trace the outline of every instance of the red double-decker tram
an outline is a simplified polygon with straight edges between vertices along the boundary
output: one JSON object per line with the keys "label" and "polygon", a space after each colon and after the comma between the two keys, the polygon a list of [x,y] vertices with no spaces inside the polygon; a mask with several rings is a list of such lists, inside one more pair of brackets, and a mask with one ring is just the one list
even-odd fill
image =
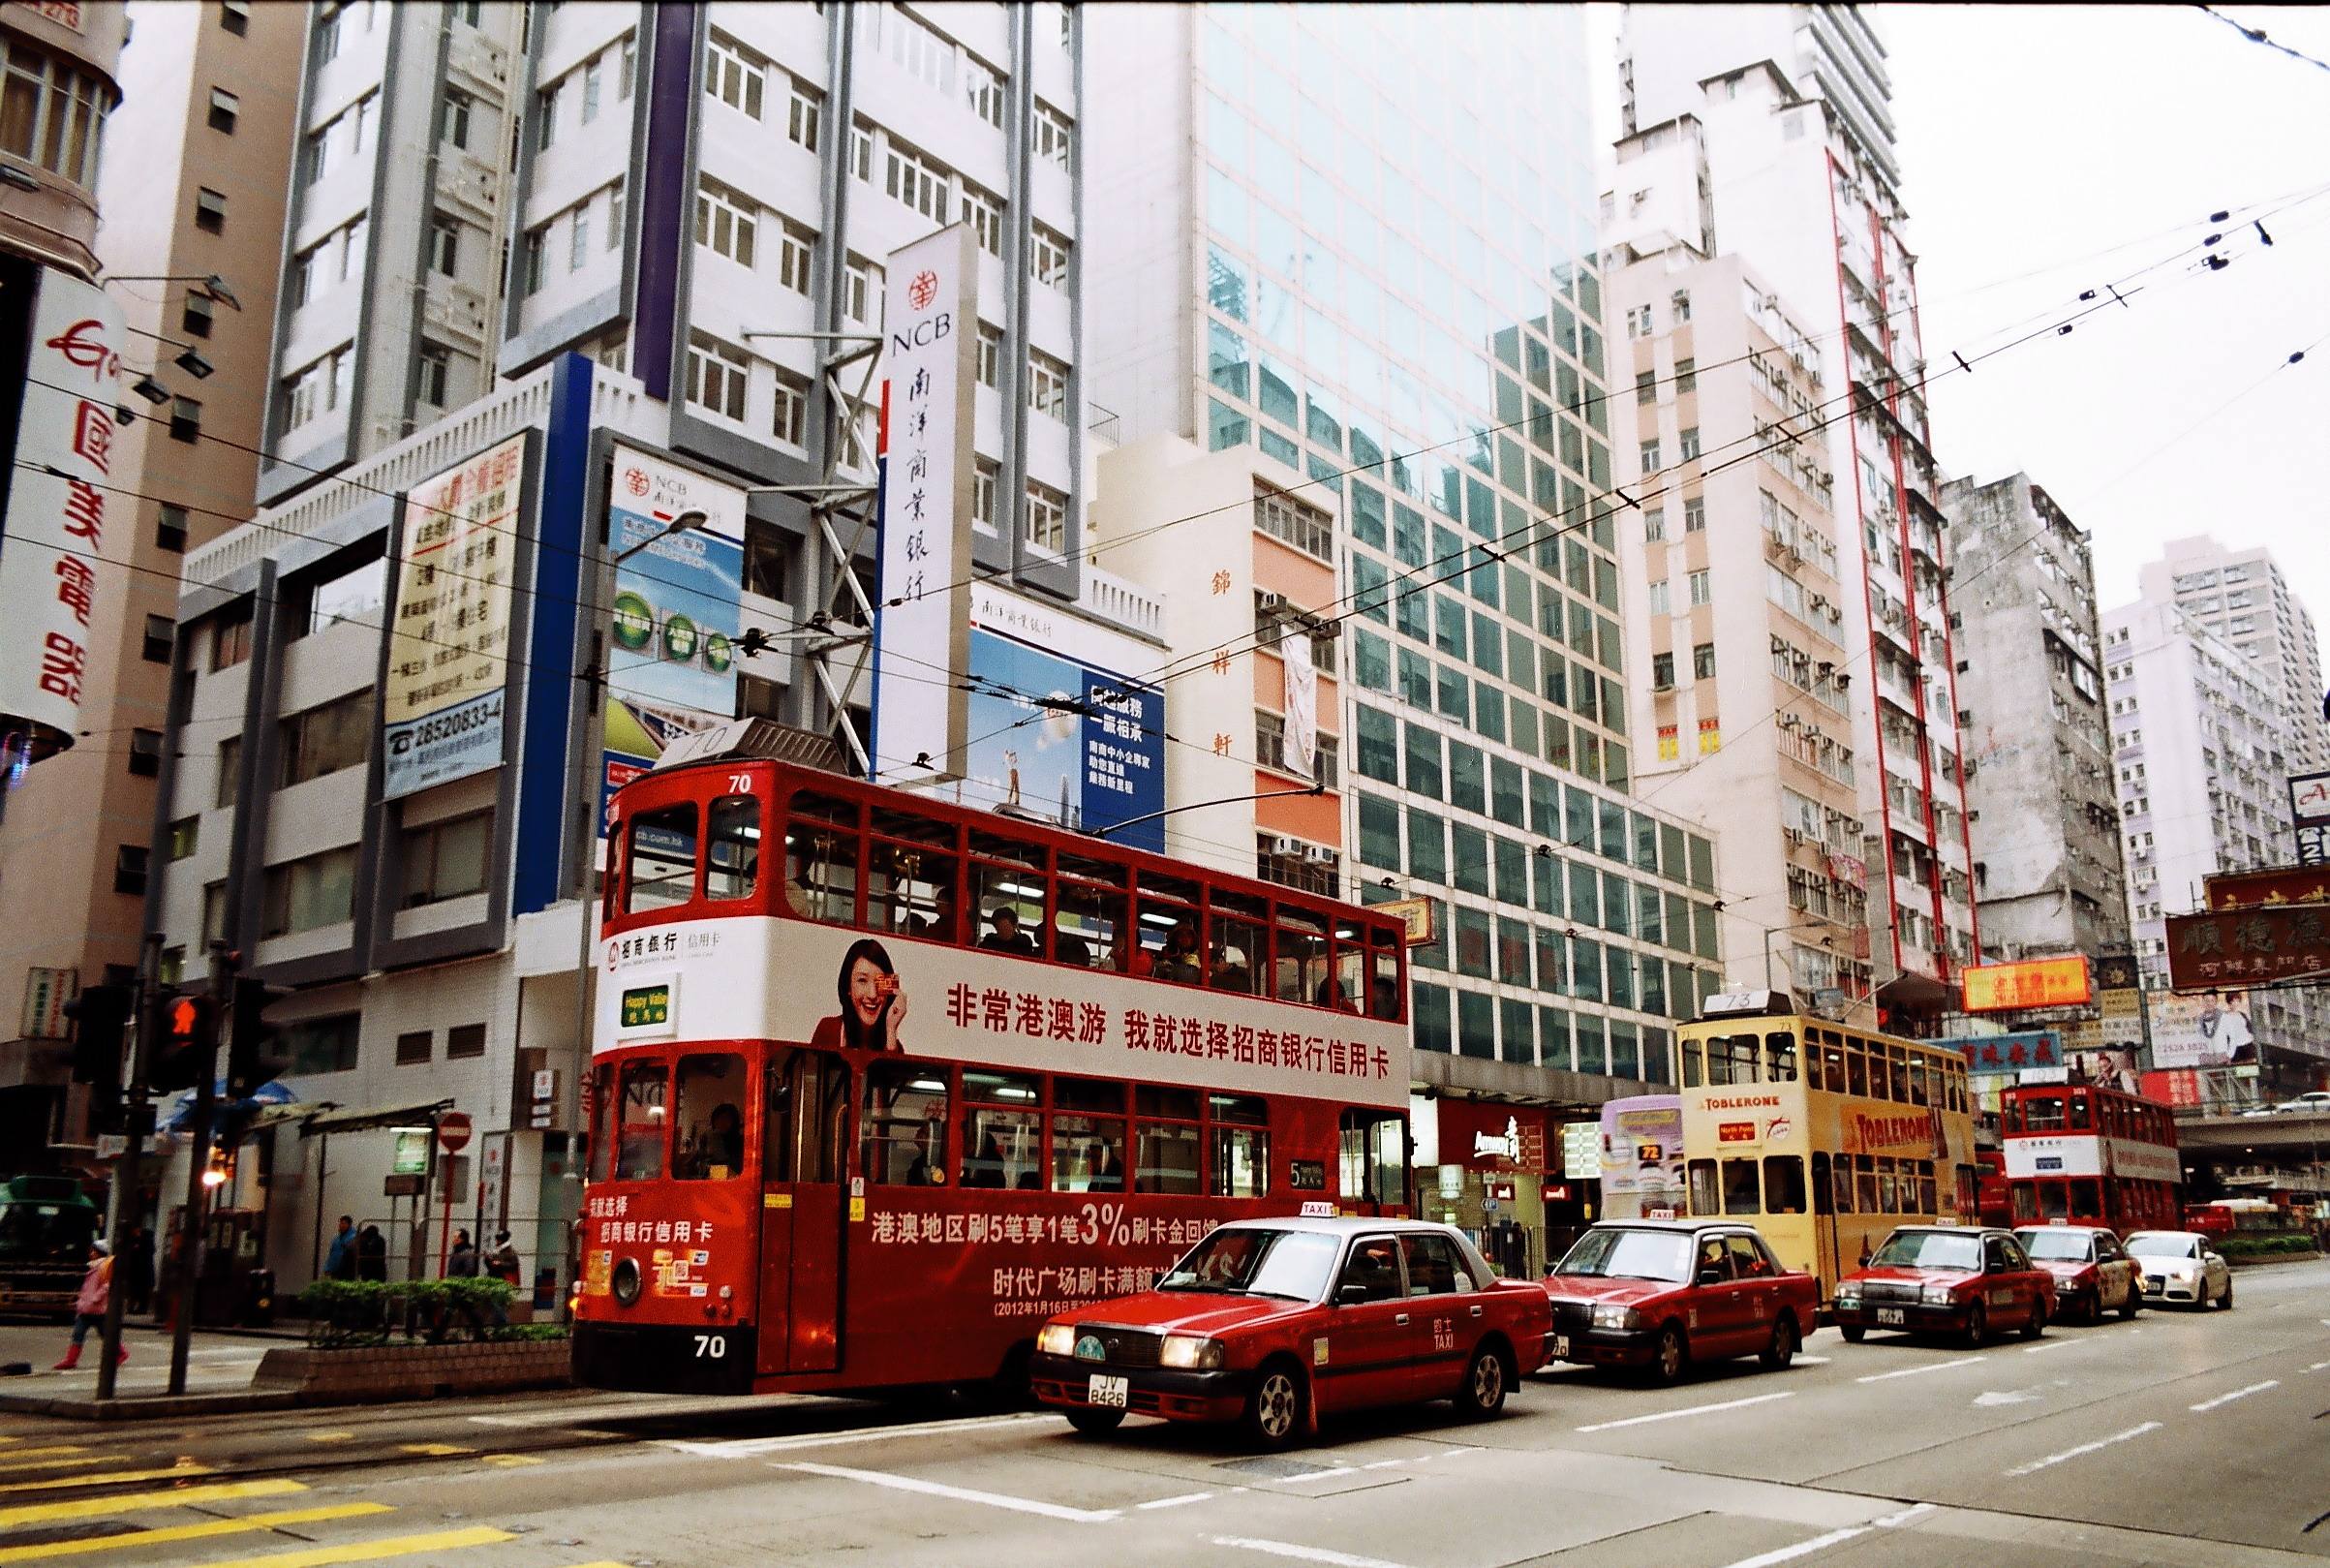
{"label": "red double-decker tram", "polygon": [[690,762],[628,783],[614,799],[590,1092],[592,1137],[573,1352],[578,1381],[602,1388],[736,1393],[858,1389],[1014,1377],[1045,1317],[1082,1302],[1138,1290],[1222,1219],[1301,1213],[1408,1214],[1406,960],[1402,926],[1359,908],[1065,832],[778,761]]}
{"label": "red double-decker tram", "polygon": [[2119,1232],[2179,1226],[2182,1171],[2174,1118],[2168,1107],[2100,1085],[2017,1085],[2002,1094],[2000,1119],[2005,1173],[2013,1225],[2061,1222],[2105,1226]]}

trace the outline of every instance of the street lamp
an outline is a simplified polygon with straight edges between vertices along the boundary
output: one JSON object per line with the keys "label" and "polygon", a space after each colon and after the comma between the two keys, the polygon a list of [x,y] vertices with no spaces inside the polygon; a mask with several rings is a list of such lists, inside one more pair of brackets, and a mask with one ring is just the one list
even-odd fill
{"label": "street lamp", "polygon": [[155,282],[195,284],[210,298],[239,312],[242,308],[236,295],[221,275],[213,273],[204,275],[189,274],[158,275],[109,275],[101,281],[107,285],[118,282]]}
{"label": "street lamp", "polygon": [[640,552],[669,537],[700,529],[709,521],[708,513],[700,509],[690,509],[680,513],[661,530],[616,553],[611,559],[611,565],[619,565]]}

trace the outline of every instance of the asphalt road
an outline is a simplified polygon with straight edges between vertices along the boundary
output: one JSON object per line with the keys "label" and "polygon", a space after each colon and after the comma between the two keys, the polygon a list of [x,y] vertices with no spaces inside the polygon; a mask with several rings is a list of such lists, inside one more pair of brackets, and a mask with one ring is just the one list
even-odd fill
{"label": "asphalt road", "polygon": [[122,1428],[24,1420],[0,1423],[0,1562],[297,1568],[382,1561],[405,1568],[695,1568],[811,1563],[1002,1567],[1310,1563],[1345,1568],[1493,1568],[1539,1562],[1633,1568],[1909,1568],[2290,1564],[2330,1559],[2330,1262],[2241,1273],[2231,1313],[2146,1312],[2134,1323],[2052,1330],[2035,1345],[2011,1338],[1978,1353],[1880,1336],[1854,1347],[1823,1331],[1789,1372],[1715,1368],[1670,1391],[1576,1369],[1527,1380],[1498,1422],[1466,1425],[1439,1405],[1332,1425],[1315,1445],[1280,1459],[1250,1458],[1225,1433],[1133,1421],[1109,1440],[1082,1440],[1052,1415],[970,1417],[938,1408],[795,1399],[703,1404],[580,1394]]}

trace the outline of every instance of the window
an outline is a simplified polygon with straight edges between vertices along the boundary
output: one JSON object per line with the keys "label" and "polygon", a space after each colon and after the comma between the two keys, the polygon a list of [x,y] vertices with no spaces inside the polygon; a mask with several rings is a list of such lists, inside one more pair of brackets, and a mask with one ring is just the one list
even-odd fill
{"label": "window", "polygon": [[972,512],[974,523],[992,534],[996,531],[996,509],[999,466],[996,461],[978,455],[975,460]]}
{"label": "window", "polygon": [[940,1185],[948,1169],[949,1092],[945,1068],[876,1061],[867,1067],[861,1124],[862,1169],[869,1183],[885,1185]]}
{"label": "window", "polygon": [[169,824],[168,832],[168,858],[174,863],[192,857],[199,847],[200,818],[197,815],[176,819]]}
{"label": "window", "polygon": [[1652,507],[1644,511],[1644,542],[1663,542],[1667,538],[1664,508]]}
{"label": "window", "polygon": [[286,718],[281,726],[282,763],[281,785],[287,787],[362,763],[367,759],[374,706],[372,690],[368,689]]}
{"label": "window", "polygon": [[815,235],[788,222],[782,222],[779,231],[779,281],[782,286],[806,297],[810,289],[812,262]]}
{"label": "window", "polygon": [[1135,1191],[1197,1196],[1201,1191],[1200,1094],[1194,1090],[1153,1085],[1138,1085],[1135,1090],[1136,1131]]}
{"label": "window", "polygon": [[618,45],[619,57],[618,101],[628,101],[634,89],[637,60],[637,44],[635,34],[627,32]]}
{"label": "window", "polygon": [[1671,614],[1671,584],[1661,579],[1648,585],[1648,610],[1652,616],[1666,616]]}
{"label": "window", "polygon": [[947,221],[952,174],[944,166],[893,138],[886,148],[885,192],[921,215],[938,224]]}
{"label": "window", "polygon": [[1322,561],[1333,561],[1333,519],[1327,512],[1277,490],[1258,487],[1253,507],[1256,529]]}
{"label": "window", "polygon": [[745,419],[750,360],[743,351],[731,347],[699,330],[690,329],[688,360],[686,401],[741,423]]}
{"label": "window", "polygon": [[1031,279],[1037,283],[1064,292],[1068,286],[1070,240],[1038,222],[1031,225],[1028,267]]}
{"label": "window", "polygon": [[705,92],[756,120],[761,117],[766,60],[716,29],[708,37],[705,80]]}
{"label": "window", "polygon": [[1027,489],[1026,542],[1056,554],[1064,552],[1067,535],[1066,495],[1035,480],[1029,480]]}
{"label": "window", "polygon": [[608,205],[608,222],[606,247],[609,251],[621,248],[625,236],[626,221],[626,187],[623,179],[617,179],[606,187]]}
{"label": "window", "polygon": [[1064,422],[1066,417],[1068,366],[1059,360],[1031,348],[1028,354],[1028,371],[1027,400],[1029,409]]}
{"label": "window", "polygon": [[426,1064],[434,1058],[434,1030],[423,1030],[399,1033],[396,1038],[394,1059],[397,1065]]}
{"label": "window", "polygon": [[602,56],[595,56],[582,69],[580,123],[587,125],[595,120],[598,110],[601,97],[603,75]]}
{"label": "window", "polygon": [[1064,169],[1068,166],[1072,153],[1074,135],[1072,120],[1038,98],[1034,103],[1033,131],[1034,151],[1037,157],[1051,162]]}
{"label": "window", "polygon": [[247,34],[250,15],[250,0],[223,0],[221,7],[220,25],[232,34],[239,36]]}
{"label": "window", "polygon": [[979,384],[992,388],[999,388],[999,361],[1002,338],[1001,330],[983,322],[979,325],[975,375]]}
{"label": "window", "polygon": [[812,88],[796,80],[789,86],[787,129],[787,138],[812,153],[817,152],[822,112],[822,95]]}
{"label": "window", "polygon": [[962,182],[960,193],[961,217],[972,225],[979,247],[990,255],[1001,257],[1004,224],[1002,200],[966,179]]}
{"label": "window", "polygon": [[206,338],[212,336],[215,308],[215,302],[207,292],[189,291],[182,305],[180,325],[182,330],[194,337]]}
{"label": "window", "polygon": [[446,87],[441,101],[440,115],[440,139],[459,150],[468,150],[474,101],[469,94],[457,88]]}
{"label": "window", "polygon": [[149,614],[145,617],[141,647],[141,657],[145,661],[165,663],[169,661],[174,641],[175,630],[174,624],[168,615]]}
{"label": "window", "polygon": [[531,297],[541,291],[546,281],[548,223],[527,231],[523,241],[522,265],[522,286],[524,296]]}
{"label": "window", "polygon": [[743,1108],[750,1099],[751,1086],[743,1058],[731,1052],[685,1054],[678,1062],[676,1106],[673,1121],[672,1177],[681,1180],[725,1180],[744,1173]]}
{"label": "window", "polygon": [[1696,359],[1691,357],[1677,358],[1674,367],[1674,387],[1678,394],[1696,390]]}
{"label": "window", "polygon": [[216,673],[245,661],[250,658],[253,628],[251,608],[247,605],[211,623],[209,672]]}
{"label": "window", "polygon": [[1123,1084],[1064,1078],[1053,1080],[1055,1115],[1052,1120],[1052,1190],[1077,1192],[1121,1192],[1124,1188],[1124,1170],[1127,1091]]}
{"label": "window", "polygon": [[400,849],[402,876],[401,907],[412,908],[481,892],[486,886],[488,863],[493,835],[493,813],[489,810],[405,830]]}
{"label": "window", "polygon": [[806,446],[806,426],[811,388],[807,382],[780,369],[775,380],[775,397],[772,433],[777,440],[797,447]]}
{"label": "window", "polygon": [[873,263],[853,256],[845,262],[844,306],[849,320],[860,324],[872,324],[880,306],[882,270]]}
{"label": "window", "polygon": [[[707,176],[700,181],[695,209],[695,242],[748,268],[753,267],[759,207],[752,200]],[[806,292],[806,282],[799,292]]]}
{"label": "window", "polygon": [[1699,459],[1701,455],[1701,436],[1697,426],[1680,430],[1678,438],[1678,461],[1691,462]]}
{"label": "window", "polygon": [[218,233],[223,231],[226,217],[227,200],[225,194],[207,187],[200,187],[198,192],[195,207],[195,225],[205,232]]}
{"label": "window", "polygon": [[873,126],[862,120],[853,120],[848,161],[850,173],[861,182],[871,183],[874,138]]}
{"label": "window", "polygon": [[193,445],[199,440],[201,428],[200,417],[202,404],[198,400],[178,395],[172,401],[169,432],[171,439]]}
{"label": "window", "polygon": [[1652,660],[1652,685],[1654,691],[1667,691],[1674,687],[1675,661],[1672,652],[1653,653]]}
{"label": "window", "polygon": [[144,845],[121,845],[117,848],[113,886],[117,893],[141,895],[146,891],[149,851]]}
{"label": "window", "polygon": [[1216,1094],[1209,1095],[1211,1129],[1211,1192],[1216,1197],[1264,1197],[1270,1190],[1270,1145],[1268,1102],[1260,1097]]}
{"label": "window", "polygon": [[448,278],[457,276],[462,224],[456,219],[440,216],[432,221],[429,239],[429,257],[431,269]]}
{"label": "window", "polygon": [[352,918],[357,850],[352,845],[267,868],[262,883],[261,935],[265,938],[293,935],[348,921]]}
{"label": "window", "polygon": [[210,92],[207,121],[209,128],[230,135],[235,131],[239,114],[239,97],[234,93],[214,86]]}
{"label": "window", "polygon": [[1704,497],[1686,497],[1683,504],[1686,534],[1703,532],[1706,526]]}
{"label": "window", "polygon": [[1716,661],[1715,646],[1711,643],[1702,643],[1694,645],[1693,654],[1695,680],[1712,679],[1715,675]]}
{"label": "window", "polygon": [[1654,368],[1639,371],[1636,380],[1637,401],[1639,405],[1647,405],[1656,403],[1658,379]]}
{"label": "window", "polygon": [[111,94],[94,76],[84,75],[18,41],[8,48],[6,79],[0,86],[0,150],[31,162],[77,184],[94,184],[100,131]]}
{"label": "window", "polygon": [[417,397],[422,404],[441,409],[449,406],[450,351],[440,345],[424,343],[419,350]]}
{"label": "window", "polygon": [[357,1064],[361,1015],[350,1013],[322,1019],[304,1020],[283,1026],[279,1034],[279,1050],[289,1061],[284,1076],[293,1077],[353,1070]]}
{"label": "window", "polygon": [[590,207],[587,202],[572,208],[568,217],[568,264],[570,272],[580,270],[588,259],[590,231]]}
{"label": "window", "polygon": [[666,1095],[669,1069],[660,1061],[635,1061],[625,1063],[622,1070],[613,1176],[618,1180],[655,1180],[662,1174],[664,1138],[667,1129]]}
{"label": "window", "polygon": [[973,114],[997,129],[1002,129],[1006,95],[1002,77],[985,63],[966,55],[963,63],[963,85],[966,103]]}
{"label": "window", "polygon": [[1641,442],[1640,446],[1640,467],[1642,473],[1647,474],[1657,471],[1661,466],[1660,443],[1654,439]]}
{"label": "window", "polygon": [[[1670,301],[1674,321],[1678,323],[1686,323],[1692,320],[1691,297],[1687,291],[1674,291]],[[1646,313],[1649,308],[1644,307]]]}
{"label": "window", "polygon": [[221,742],[216,754],[216,773],[214,788],[214,807],[224,809],[235,805],[239,795],[241,740],[237,737],[229,737]]}
{"label": "window", "polygon": [[1688,575],[1689,602],[1694,607],[1706,605],[1711,602],[1710,571],[1703,569],[1692,571]]}

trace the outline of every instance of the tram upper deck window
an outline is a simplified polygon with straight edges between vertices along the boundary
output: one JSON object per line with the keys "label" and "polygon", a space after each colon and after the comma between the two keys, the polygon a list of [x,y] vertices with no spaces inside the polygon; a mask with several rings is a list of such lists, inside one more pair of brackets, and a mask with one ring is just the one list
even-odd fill
{"label": "tram upper deck window", "polygon": [[719,797],[710,808],[707,824],[708,852],[706,861],[704,897],[711,900],[737,900],[751,897],[756,888],[761,836],[760,802],[754,797],[738,795]]}
{"label": "tram upper deck window", "polygon": [[858,811],[854,802],[803,790],[792,796],[786,833],[786,902],[795,916],[826,923],[844,925],[856,924],[859,867]]}
{"label": "tram upper deck window", "polygon": [[628,826],[625,907],[626,913],[636,913],[686,903],[693,897],[697,855],[697,807],[692,803],[679,803],[632,815]]}

